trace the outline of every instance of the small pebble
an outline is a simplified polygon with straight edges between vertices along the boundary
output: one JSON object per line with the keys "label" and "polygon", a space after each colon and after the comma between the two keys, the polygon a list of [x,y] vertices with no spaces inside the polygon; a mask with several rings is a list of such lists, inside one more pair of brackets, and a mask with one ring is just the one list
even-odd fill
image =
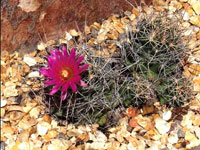
{"label": "small pebble", "polygon": [[178,135],[173,133],[171,134],[170,135],[168,139],[168,142],[172,144],[174,144],[178,142]]}
{"label": "small pebble", "polygon": [[71,34],[67,32],[66,31],[66,35],[65,36],[67,41],[70,41],[72,38]]}
{"label": "small pebble", "polygon": [[155,120],[155,125],[160,134],[164,134],[168,132],[170,129],[170,125],[164,120],[160,118],[159,118]]}
{"label": "small pebble", "polygon": [[40,77],[40,73],[38,71],[34,71],[34,72],[29,73],[28,77],[31,78],[33,78]]}
{"label": "small pebble", "polygon": [[37,131],[38,135],[44,136],[47,132],[48,130],[48,128],[43,126],[39,124],[37,124]]}
{"label": "small pebble", "polygon": [[24,60],[23,60],[27,65],[32,66],[36,65],[37,62],[35,61],[36,60],[28,56],[24,56]]}
{"label": "small pebble", "polygon": [[6,100],[1,100],[1,108],[5,106],[6,106],[7,102]]}
{"label": "small pebble", "polygon": [[167,121],[171,118],[172,113],[169,109],[168,111],[164,112],[162,116],[163,119]]}

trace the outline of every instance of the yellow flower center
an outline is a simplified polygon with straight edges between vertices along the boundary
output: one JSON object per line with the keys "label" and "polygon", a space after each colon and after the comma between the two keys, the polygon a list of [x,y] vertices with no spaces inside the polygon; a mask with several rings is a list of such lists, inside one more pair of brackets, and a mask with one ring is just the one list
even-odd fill
{"label": "yellow flower center", "polygon": [[73,72],[72,74],[72,69],[68,67],[64,67],[66,68],[63,68],[61,72],[61,77],[62,75],[63,80],[68,80],[72,78]]}
{"label": "yellow flower center", "polygon": [[69,76],[69,72],[67,70],[63,70],[62,72],[62,76],[65,78],[67,78]]}

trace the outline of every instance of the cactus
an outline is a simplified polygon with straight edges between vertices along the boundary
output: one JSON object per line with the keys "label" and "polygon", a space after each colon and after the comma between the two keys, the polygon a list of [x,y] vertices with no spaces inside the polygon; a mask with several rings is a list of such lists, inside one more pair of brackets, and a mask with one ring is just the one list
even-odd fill
{"label": "cactus", "polygon": [[168,106],[179,106],[193,98],[193,93],[191,89],[191,83],[186,78],[182,77],[183,65],[181,61],[187,59],[186,48],[181,39],[181,32],[177,22],[167,18],[166,14],[161,14],[160,16],[154,17],[150,16],[138,21],[135,32],[129,31],[125,34],[126,38],[121,44],[119,49],[120,55],[107,57],[96,56],[92,47],[90,47],[84,43],[79,43],[79,47],[83,47],[80,53],[86,56],[86,58],[83,63],[89,64],[89,68],[81,76],[83,81],[87,83],[88,87],[78,87],[76,94],[69,90],[65,101],[60,101],[60,93],[50,96],[48,95],[49,89],[45,88],[44,100],[49,109],[49,113],[60,119],[64,119],[75,124],[96,123],[103,127],[108,127],[117,123],[116,114],[120,114],[124,109],[126,107],[132,106],[141,107],[145,104],[152,105],[157,101]]}
{"label": "cactus", "polygon": [[[133,81],[136,86],[139,90],[139,93],[135,93],[137,96],[132,99],[138,101],[136,97],[138,97],[145,103],[152,104],[156,100],[161,102],[161,104],[166,104],[172,106],[180,106],[186,101],[187,101],[193,97],[193,93],[191,87],[191,83],[186,78],[182,77],[183,66],[182,61],[187,59],[186,50],[186,46],[182,43],[181,32],[180,28],[177,21],[172,20],[164,13],[156,17],[148,17],[144,18],[137,23],[136,28],[136,32],[127,32],[127,40],[122,45],[121,53],[123,58],[125,66],[130,66],[132,63],[132,67],[128,70],[131,72],[134,72],[136,81]],[[185,87],[186,92],[183,92],[182,87]],[[144,94],[138,94],[145,90]],[[135,92],[135,89],[132,90]],[[177,91],[179,88],[179,92]],[[148,84],[144,83],[147,82]]]}

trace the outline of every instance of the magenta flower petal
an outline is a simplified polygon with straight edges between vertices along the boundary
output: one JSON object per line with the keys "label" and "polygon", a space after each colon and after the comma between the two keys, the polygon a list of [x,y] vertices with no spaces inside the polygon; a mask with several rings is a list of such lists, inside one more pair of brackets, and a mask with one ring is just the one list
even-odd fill
{"label": "magenta flower petal", "polygon": [[73,83],[71,83],[70,86],[71,87],[73,92],[76,92],[77,90],[77,86]]}
{"label": "magenta flower petal", "polygon": [[67,53],[67,49],[66,46],[62,46],[62,50],[63,52],[66,51]]}
{"label": "magenta flower petal", "polygon": [[50,95],[54,95],[60,88],[60,85],[56,85],[56,87],[55,85],[50,93]]}
{"label": "magenta flower petal", "polygon": [[50,52],[53,57],[57,57],[56,56],[55,50],[51,50]]}
{"label": "magenta flower petal", "polygon": [[62,91],[61,99],[64,100],[66,99],[67,95],[67,91],[63,92]]}
{"label": "magenta flower petal", "polygon": [[46,76],[48,76],[49,70],[50,69],[45,68],[41,68],[40,71],[40,73]]}
{"label": "magenta flower petal", "polygon": [[64,45],[62,48],[64,56],[67,57],[68,57],[68,54],[67,49]]}
{"label": "magenta flower petal", "polygon": [[87,87],[88,86],[84,81],[80,80],[80,86]]}
{"label": "magenta flower petal", "polygon": [[69,84],[65,84],[62,89],[62,93],[61,98],[63,100],[66,98],[67,94],[67,90],[69,86]]}
{"label": "magenta flower petal", "polygon": [[54,59],[50,56],[48,56],[48,64],[51,68],[53,66],[55,59]]}
{"label": "magenta flower petal", "polygon": [[68,86],[69,88],[69,83],[68,83],[64,85],[62,89],[62,92],[67,92]]}
{"label": "magenta flower petal", "polygon": [[77,61],[76,63],[79,65],[83,60],[84,58],[84,56],[80,56]]}
{"label": "magenta flower petal", "polygon": [[56,76],[55,73],[54,73],[50,70],[45,68],[41,68],[40,71],[40,73],[46,76],[51,79],[55,77]]}
{"label": "magenta flower petal", "polygon": [[73,47],[70,54],[70,58],[73,59],[75,59],[76,54],[75,53],[75,49]]}
{"label": "magenta flower petal", "polygon": [[87,64],[84,65],[80,67],[82,68],[79,69],[79,73],[80,73],[87,69],[89,65]]}
{"label": "magenta flower petal", "polygon": [[75,83],[76,81],[78,83],[81,79],[81,77],[80,76],[76,76],[72,78],[71,81]]}
{"label": "magenta flower petal", "polygon": [[67,91],[69,87],[70,86],[73,92],[76,92],[77,90],[77,85],[75,84],[79,84],[81,86],[85,87],[88,85],[82,81],[81,78],[80,74],[87,69],[89,65],[87,64],[84,65],[80,67],[80,63],[83,61],[84,57],[85,56],[82,56],[78,57],[74,48],[71,50],[69,54],[68,53],[67,49],[64,45],[61,52],[59,49],[56,49],[51,51],[49,56],[48,57],[48,67],[46,68],[42,68],[40,69],[40,73],[46,76],[49,80],[45,82],[46,87],[47,86],[54,85],[54,86],[50,94],[51,95],[55,94],[57,91],[61,89],[61,97],[63,101],[65,99],[67,95]]}
{"label": "magenta flower petal", "polygon": [[53,85],[57,83],[57,81],[53,80],[48,80],[50,81],[46,81],[45,84],[47,86]]}

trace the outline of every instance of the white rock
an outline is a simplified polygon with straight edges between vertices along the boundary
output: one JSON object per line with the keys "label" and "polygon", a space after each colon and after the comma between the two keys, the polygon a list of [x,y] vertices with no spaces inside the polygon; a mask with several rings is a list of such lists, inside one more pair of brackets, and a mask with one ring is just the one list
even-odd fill
{"label": "white rock", "polygon": [[100,142],[106,142],[107,141],[107,137],[100,131],[96,131],[95,133],[97,141]]}
{"label": "white rock", "polygon": [[173,113],[169,110],[165,112],[164,112],[162,116],[163,119],[167,121],[171,118],[172,114]]}
{"label": "white rock", "polygon": [[186,21],[187,22],[183,22],[182,25],[183,27],[188,28],[190,27],[190,23]]}
{"label": "white rock", "polygon": [[89,132],[91,131],[91,127],[88,125],[86,125],[86,131]]}
{"label": "white rock", "polygon": [[170,143],[168,143],[167,146],[168,149],[171,150],[178,150]]}
{"label": "white rock", "polygon": [[127,150],[127,144],[121,143],[120,150]]}
{"label": "white rock", "polygon": [[95,142],[91,143],[86,143],[85,148],[86,150],[93,149],[98,150],[99,149],[100,150],[104,150],[105,148],[105,143],[103,142],[104,143],[100,142]]}
{"label": "white rock", "polygon": [[4,96],[7,97],[11,97],[18,96],[18,89],[17,91],[16,86],[9,86],[5,88],[4,91]]}
{"label": "white rock", "polygon": [[200,138],[200,128],[196,126],[194,128],[195,133],[198,138],[199,140]]}
{"label": "white rock", "polygon": [[187,21],[188,19],[189,21],[189,14],[186,12],[181,13],[183,14],[183,20]]}
{"label": "white rock", "polygon": [[52,143],[48,145],[48,150],[67,150],[69,147],[69,142],[66,140],[56,139],[52,139],[51,142]]}
{"label": "white rock", "polygon": [[40,109],[38,107],[34,107],[29,113],[31,117],[38,118],[38,117],[40,113]]}
{"label": "white rock", "polygon": [[128,150],[136,150],[136,146],[135,148],[132,143],[129,143],[127,146]]}
{"label": "white rock", "polygon": [[184,33],[185,36],[188,36],[193,34],[193,29],[189,28],[191,29],[186,30]]}
{"label": "white rock", "polygon": [[28,56],[24,56],[24,60],[23,60],[27,65],[32,66],[33,66],[37,63],[35,59]]}
{"label": "white rock", "polygon": [[116,135],[117,142],[118,140],[121,144],[124,140],[124,135],[120,133],[123,133],[120,131],[118,131]]}
{"label": "white rock", "polygon": [[152,144],[151,147],[150,147],[146,150],[160,150],[158,145],[156,144]]}
{"label": "white rock", "polygon": [[37,44],[37,49],[40,50],[44,50],[47,46],[45,43],[41,42],[38,46]]}
{"label": "white rock", "polygon": [[1,108],[5,106],[6,106],[7,102],[6,100],[1,100]]}
{"label": "white rock", "polygon": [[16,87],[16,83],[12,82],[13,81],[9,81],[5,83],[5,84],[6,87],[10,87],[11,86],[15,88]]}
{"label": "white rock", "polygon": [[188,2],[192,7],[198,16],[199,14],[200,16],[200,1],[198,0],[188,0]]}
{"label": "white rock", "polygon": [[29,144],[27,142],[23,142],[18,145],[18,150],[26,150],[30,149]]}
{"label": "white rock", "polygon": [[145,150],[146,145],[145,141],[141,140],[138,142],[137,149],[140,150]]}
{"label": "white rock", "polygon": [[40,73],[37,71],[35,71],[28,74],[29,79],[30,78],[33,78],[40,77]]}
{"label": "white rock", "polygon": [[194,147],[199,146],[200,140],[196,139],[191,141],[189,142],[191,143],[187,144],[186,149],[192,149]]}
{"label": "white rock", "polygon": [[183,127],[188,127],[186,128],[191,129],[195,126],[192,125],[192,120],[189,118],[191,118],[193,114],[190,112],[188,112],[188,114],[184,116],[183,117],[181,124]]}
{"label": "white rock", "polygon": [[168,141],[169,143],[174,144],[178,142],[178,135],[174,133],[171,133],[168,139]]}
{"label": "white rock", "polygon": [[44,136],[47,132],[48,131],[48,127],[43,126],[39,124],[37,124],[37,131],[38,135]]}
{"label": "white rock", "polygon": [[65,37],[67,41],[70,41],[72,38],[71,34],[67,32],[66,33]]}
{"label": "white rock", "polygon": [[172,6],[169,6],[168,8],[170,12],[175,12],[176,10],[176,8]]}
{"label": "white rock", "polygon": [[170,129],[170,125],[164,120],[160,118],[159,118],[155,120],[155,125],[160,134],[164,134],[168,132]]}
{"label": "white rock", "polygon": [[194,27],[194,32],[196,32],[196,33],[200,31],[200,28],[198,27]]}
{"label": "white rock", "polygon": [[95,134],[89,133],[89,140],[96,141],[96,137],[93,135]]}

